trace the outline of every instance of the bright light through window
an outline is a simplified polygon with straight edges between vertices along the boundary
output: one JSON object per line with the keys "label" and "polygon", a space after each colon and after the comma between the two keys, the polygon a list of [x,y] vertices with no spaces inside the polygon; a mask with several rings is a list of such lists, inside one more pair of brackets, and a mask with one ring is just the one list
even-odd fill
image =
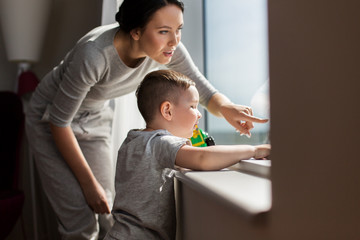
{"label": "bright light through window", "polygon": [[[260,117],[269,118],[268,69],[267,0],[224,0],[220,1],[204,0],[205,28],[205,73],[210,82],[220,91],[230,98],[234,102],[239,104],[251,106],[254,111],[254,115]],[[233,127],[228,124],[224,119],[220,119],[209,114],[207,116],[207,130],[215,139],[217,144],[256,144],[268,142],[269,124],[255,124],[255,128],[252,132],[253,136],[249,139],[236,133]]]}

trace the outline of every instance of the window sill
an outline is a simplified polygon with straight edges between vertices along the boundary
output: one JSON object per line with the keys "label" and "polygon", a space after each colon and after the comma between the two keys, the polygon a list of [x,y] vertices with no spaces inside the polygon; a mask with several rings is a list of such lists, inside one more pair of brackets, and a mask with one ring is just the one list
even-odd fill
{"label": "window sill", "polygon": [[243,160],[236,164],[228,168],[228,169],[242,172],[247,173],[258,176],[263,177],[270,179],[271,160],[256,160],[253,159],[249,160]]}
{"label": "window sill", "polygon": [[[179,181],[197,191],[214,198],[221,204],[226,204],[231,206],[246,216],[251,218],[262,215],[270,210],[272,205],[271,186],[271,182],[268,178],[259,176],[259,173],[252,175],[245,172],[243,163],[220,171],[184,171],[178,172],[176,176]],[[256,170],[264,171],[269,163],[265,163],[255,165],[260,167]],[[252,162],[246,162],[245,164],[249,173],[249,166],[254,167]]]}

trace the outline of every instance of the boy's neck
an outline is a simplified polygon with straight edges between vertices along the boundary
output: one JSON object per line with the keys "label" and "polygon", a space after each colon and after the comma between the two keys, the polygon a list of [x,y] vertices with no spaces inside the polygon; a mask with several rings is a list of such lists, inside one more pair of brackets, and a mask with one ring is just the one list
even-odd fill
{"label": "boy's neck", "polygon": [[157,130],[150,127],[145,127],[147,128],[143,129],[143,131],[154,131]]}
{"label": "boy's neck", "polygon": [[146,124],[146,126],[144,130],[145,131],[153,131],[161,129],[165,129],[164,127],[160,127],[163,125],[158,125],[153,123],[151,124]]}
{"label": "boy's neck", "polygon": [[171,124],[170,122],[161,118],[155,118],[154,120],[149,123],[146,123],[146,127],[145,127],[144,131],[149,131],[162,130],[166,130],[170,132],[172,132],[171,129],[172,129]]}

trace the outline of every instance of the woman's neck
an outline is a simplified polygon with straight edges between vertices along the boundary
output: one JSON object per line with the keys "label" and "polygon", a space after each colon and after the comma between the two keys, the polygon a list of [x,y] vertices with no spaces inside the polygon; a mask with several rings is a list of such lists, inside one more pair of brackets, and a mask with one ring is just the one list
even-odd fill
{"label": "woman's neck", "polygon": [[114,40],[114,45],[120,58],[124,63],[126,65],[129,67],[133,68],[139,65],[139,63],[146,57],[144,56],[140,56],[140,55],[136,53],[139,52],[137,45],[135,44],[130,35],[123,32],[123,31],[119,30],[116,34]]}

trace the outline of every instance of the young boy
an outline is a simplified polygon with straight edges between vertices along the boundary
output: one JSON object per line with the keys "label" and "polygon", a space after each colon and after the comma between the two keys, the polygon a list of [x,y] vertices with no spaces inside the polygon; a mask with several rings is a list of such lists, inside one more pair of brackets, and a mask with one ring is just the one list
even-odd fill
{"label": "young boy", "polygon": [[175,239],[176,227],[175,204],[174,196],[173,179],[166,178],[167,173],[176,166],[197,170],[218,170],[232,165],[243,159],[248,159],[252,157],[259,159],[267,157],[270,152],[270,145],[253,146],[247,145],[238,145],[199,147],[193,147],[189,140],[201,116],[197,108],[199,100],[199,95],[192,80],[181,74],[170,70],[160,70],[148,74],[137,89],[137,95],[138,107],[146,123],[146,128],[142,130],[131,130],[119,151],[116,172],[116,195],[112,213],[116,222],[108,233],[105,239]]}

